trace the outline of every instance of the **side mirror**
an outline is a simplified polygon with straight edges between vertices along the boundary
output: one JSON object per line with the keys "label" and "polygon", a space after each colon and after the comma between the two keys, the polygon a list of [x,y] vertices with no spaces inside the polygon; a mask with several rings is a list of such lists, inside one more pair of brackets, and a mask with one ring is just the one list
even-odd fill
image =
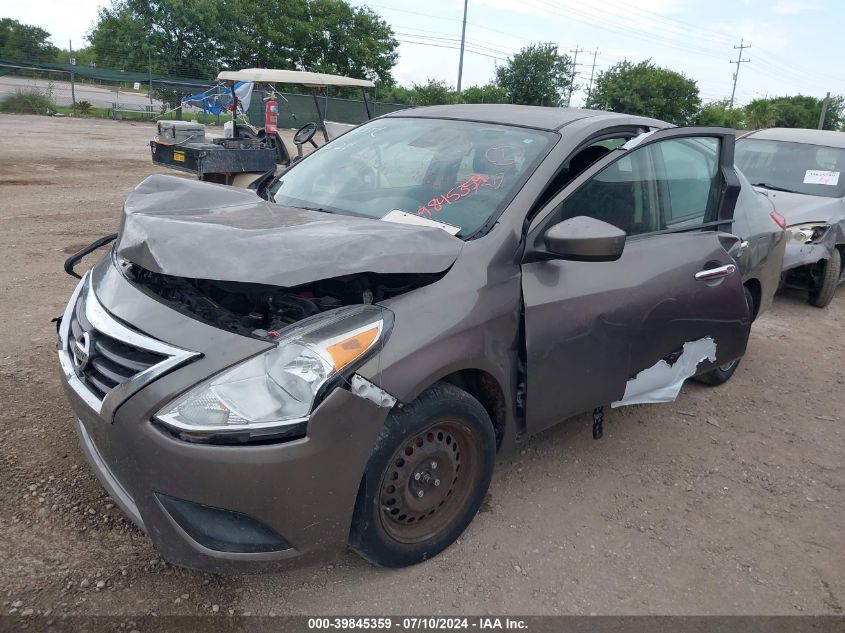
{"label": "side mirror", "polygon": [[614,261],[620,258],[624,250],[626,235],[624,231],[608,223],[592,218],[584,216],[578,216],[560,222],[550,227],[545,233],[543,237],[546,249],[551,256],[561,259],[579,261]]}

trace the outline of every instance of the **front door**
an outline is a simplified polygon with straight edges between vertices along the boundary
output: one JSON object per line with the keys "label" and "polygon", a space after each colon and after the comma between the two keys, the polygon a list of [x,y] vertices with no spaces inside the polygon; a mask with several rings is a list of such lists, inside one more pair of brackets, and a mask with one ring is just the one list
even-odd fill
{"label": "front door", "polygon": [[[733,135],[710,127],[665,130],[638,137],[600,160],[557,195],[531,225],[522,269],[527,377],[526,420],[529,432],[536,432],[565,418],[604,404],[668,400],[688,367],[696,373],[737,359],[744,353],[750,325],[740,273],[730,253],[741,240],[729,233],[738,187],[733,161]],[[611,263],[532,259],[532,250],[549,226],[574,216],[588,216],[613,224],[627,233],[626,244],[621,258]]]}

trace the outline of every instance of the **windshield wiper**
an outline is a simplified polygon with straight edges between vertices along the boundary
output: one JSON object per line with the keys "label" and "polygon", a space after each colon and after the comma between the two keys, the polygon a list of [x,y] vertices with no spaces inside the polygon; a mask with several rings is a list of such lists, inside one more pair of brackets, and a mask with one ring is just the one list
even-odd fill
{"label": "windshield wiper", "polygon": [[799,192],[789,189],[781,187],[768,183],[762,182],[764,183],[753,183],[752,186],[757,187],[761,187],[772,190],[777,191],[793,193],[799,193]]}
{"label": "windshield wiper", "polygon": [[299,205],[285,205],[291,207],[305,210],[335,214],[336,212],[330,209],[325,208],[321,207],[315,207]]}

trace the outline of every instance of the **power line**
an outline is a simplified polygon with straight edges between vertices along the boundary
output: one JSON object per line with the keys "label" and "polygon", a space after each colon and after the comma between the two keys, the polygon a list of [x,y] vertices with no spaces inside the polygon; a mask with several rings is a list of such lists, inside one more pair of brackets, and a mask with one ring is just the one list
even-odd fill
{"label": "power line", "polygon": [[[455,50],[459,50],[459,46],[456,45],[438,44],[422,41],[416,41],[399,37],[397,37],[397,41],[410,44],[415,44],[425,46]],[[466,48],[467,51],[481,56],[502,61],[506,61],[506,58],[499,56],[484,53]]]}
{"label": "power line", "polygon": [[[395,35],[406,37],[411,37],[438,42],[443,42],[460,44],[460,38],[454,37],[450,37],[443,35],[430,35],[425,32],[412,29],[395,30]],[[467,38],[465,46],[474,48],[482,51],[506,56],[512,54],[512,51],[505,50],[481,44]],[[426,32],[431,34],[431,31]]]}
{"label": "power line", "polygon": [[[658,34],[665,46],[688,53],[718,59],[723,59],[714,47],[720,47],[730,41],[729,37],[717,31],[699,26],[690,22],[658,14],[615,0],[605,0],[609,4],[603,5],[603,13],[587,12],[549,0],[526,0],[533,8],[573,21],[654,44],[653,34]],[[773,54],[758,51],[754,71],[784,80],[785,76],[801,82],[812,92],[820,90],[820,82],[831,80],[841,82],[845,80],[827,70],[823,72],[817,68],[797,70],[793,68],[794,61],[781,60]],[[443,21],[462,22],[459,18],[444,16],[368,3],[386,10]],[[467,24],[473,28],[517,38],[523,43],[533,40],[532,36],[497,29],[468,20]],[[608,17],[630,20],[632,15],[641,16],[648,21],[647,28],[637,30],[607,20]],[[698,40],[703,46],[690,46],[690,40]],[[767,65],[772,74],[766,73],[759,65]],[[772,62],[766,61],[765,56],[771,57]],[[483,42],[489,46],[493,42]]]}
{"label": "power line", "polygon": [[751,61],[750,59],[743,59],[743,50],[752,46],[750,45],[744,45],[744,40],[741,39],[741,44],[738,46],[734,45],[734,49],[740,50],[736,61],[731,60],[730,64],[736,64],[736,70],[733,76],[733,87],[731,95],[729,108],[733,108],[737,82],[741,63],[747,63]]}
{"label": "power line", "polygon": [[[410,26],[393,24],[393,28],[397,30],[396,32],[402,31],[409,32],[415,35],[419,34],[432,37],[449,39],[456,42],[460,41],[456,33],[454,37],[447,37],[453,33],[444,33],[444,31],[438,31]],[[490,41],[474,38],[466,37],[466,43],[495,52],[507,55],[513,54],[514,50],[509,49]],[[471,22],[466,23],[471,25]]]}

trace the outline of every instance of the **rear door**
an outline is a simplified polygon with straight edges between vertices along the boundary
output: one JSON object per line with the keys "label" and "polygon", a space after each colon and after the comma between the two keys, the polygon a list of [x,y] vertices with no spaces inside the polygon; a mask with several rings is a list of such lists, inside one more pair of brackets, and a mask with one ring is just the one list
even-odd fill
{"label": "rear door", "polygon": [[[624,404],[672,400],[688,368],[697,373],[739,358],[745,351],[750,322],[739,272],[731,255],[741,241],[729,232],[739,185],[733,165],[734,134],[718,128],[675,128],[642,135],[601,159],[557,194],[530,225],[522,270],[527,378],[526,417],[529,432],[536,432],[572,415],[608,403]],[[589,216],[613,224],[627,233],[623,257],[613,262],[546,261],[537,256],[545,230],[557,222],[576,216]]]}

